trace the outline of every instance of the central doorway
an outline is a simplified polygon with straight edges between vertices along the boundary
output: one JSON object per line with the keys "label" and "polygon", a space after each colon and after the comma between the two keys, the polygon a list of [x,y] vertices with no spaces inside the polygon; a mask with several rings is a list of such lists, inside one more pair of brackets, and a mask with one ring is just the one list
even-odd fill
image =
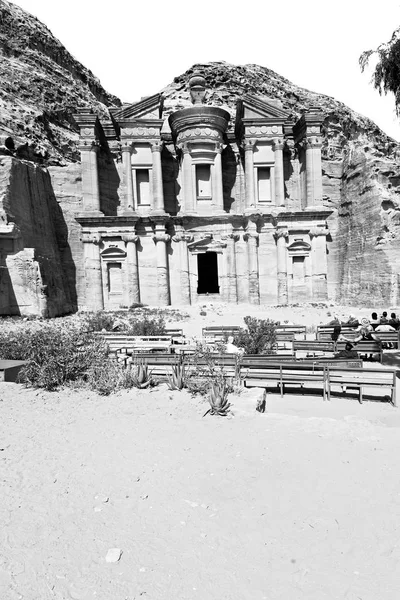
{"label": "central doorway", "polygon": [[217,253],[213,252],[206,252],[197,255],[198,281],[197,294],[214,294],[219,293],[218,268]]}

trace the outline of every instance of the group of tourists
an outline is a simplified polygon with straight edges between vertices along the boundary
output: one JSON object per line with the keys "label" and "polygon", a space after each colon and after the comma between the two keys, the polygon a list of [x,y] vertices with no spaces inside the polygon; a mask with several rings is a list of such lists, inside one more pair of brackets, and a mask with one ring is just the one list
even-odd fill
{"label": "group of tourists", "polygon": [[[354,345],[363,340],[371,341],[375,341],[381,344],[381,340],[379,336],[379,332],[386,332],[395,331],[400,328],[400,320],[393,311],[389,319],[387,311],[383,311],[379,318],[377,312],[372,312],[371,319],[364,317],[359,320],[352,314],[346,321],[341,320],[336,314],[333,320],[328,325],[333,326],[332,341],[346,341],[345,353],[353,352]],[[343,327],[354,329],[355,337],[349,338],[341,331]],[[387,347],[392,347],[389,342]]]}

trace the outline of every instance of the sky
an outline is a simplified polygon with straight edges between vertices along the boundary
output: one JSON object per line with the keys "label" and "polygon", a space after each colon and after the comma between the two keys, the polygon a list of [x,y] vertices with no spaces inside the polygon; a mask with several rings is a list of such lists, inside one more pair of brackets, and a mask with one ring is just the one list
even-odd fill
{"label": "sky", "polygon": [[400,119],[395,116],[393,96],[380,96],[371,83],[372,69],[361,74],[358,62],[360,54],[390,40],[393,30],[400,26],[400,0],[273,0],[172,0],[69,0],[62,2],[51,0],[13,0],[16,4],[40,19],[65,46],[71,54],[94,73],[108,92],[115,94],[124,102],[133,102],[159,91],[195,63],[223,60],[233,64],[256,64],[270,68],[299,86],[331,96],[371,119],[396,140],[400,141]]}

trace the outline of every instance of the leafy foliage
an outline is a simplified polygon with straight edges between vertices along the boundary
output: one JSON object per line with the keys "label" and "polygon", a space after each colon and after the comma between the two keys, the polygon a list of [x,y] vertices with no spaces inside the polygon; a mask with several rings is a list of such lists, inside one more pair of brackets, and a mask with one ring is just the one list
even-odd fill
{"label": "leafy foliage", "polygon": [[101,365],[104,370],[107,359],[107,347],[103,340],[91,333],[84,332],[78,327],[71,323],[67,324],[59,322],[52,323],[30,322],[25,322],[3,331],[0,340],[0,357],[5,359],[28,360],[27,364],[21,371],[21,378],[30,385],[52,390],[63,384],[85,378],[90,368]]}
{"label": "leafy foliage", "polygon": [[234,338],[234,343],[239,347],[244,349],[246,354],[273,354],[276,341],[276,323],[272,320],[268,319],[264,320],[249,316],[243,318],[247,328],[240,331]]}
{"label": "leafy foliage", "polygon": [[372,82],[374,87],[378,90],[380,94],[390,92],[394,94],[395,98],[396,114],[400,117],[400,27],[394,31],[390,41],[382,44],[374,50],[369,50],[362,53],[359,59],[360,69],[363,72],[374,55],[378,59],[374,69]]}

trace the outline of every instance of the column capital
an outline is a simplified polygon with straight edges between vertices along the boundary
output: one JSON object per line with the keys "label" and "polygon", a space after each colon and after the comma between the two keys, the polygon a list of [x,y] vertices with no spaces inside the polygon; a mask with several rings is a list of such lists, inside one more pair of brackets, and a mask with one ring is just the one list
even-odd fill
{"label": "column capital", "polygon": [[309,136],[304,139],[304,144],[306,149],[311,148],[321,148],[322,146],[322,138],[317,136]]}
{"label": "column capital", "polygon": [[190,150],[189,145],[186,141],[185,143],[180,144],[179,147],[183,154],[190,154]]}
{"label": "column capital", "polygon": [[100,244],[102,240],[102,235],[98,232],[83,232],[82,235],[81,241],[84,243],[92,243],[96,245]]}
{"label": "column capital", "polygon": [[246,231],[243,236],[243,239],[246,241],[250,240],[248,239],[253,239],[257,240],[259,237],[259,233],[255,231],[253,231],[249,230],[251,231]]}
{"label": "column capital", "polygon": [[162,140],[153,140],[149,143],[151,143],[151,151],[154,152],[161,152],[164,144]]}
{"label": "column capital", "polygon": [[162,242],[168,242],[171,238],[171,236],[165,233],[159,232],[157,232],[152,236],[155,243]]}
{"label": "column capital", "polygon": [[80,142],[77,147],[79,151],[89,151],[98,152],[100,148],[100,143],[96,140],[80,140]]}
{"label": "column capital", "polygon": [[176,242],[184,242],[189,243],[193,241],[194,237],[192,234],[177,232],[171,239]]}
{"label": "column capital", "polygon": [[285,142],[284,138],[274,138],[272,144],[273,150],[276,151],[283,150],[284,146],[285,146]]}
{"label": "column capital", "polygon": [[139,236],[134,233],[126,233],[121,235],[121,238],[125,243],[132,242],[136,244],[139,239]]}
{"label": "column capital", "polygon": [[221,239],[224,240],[231,240],[235,242],[239,240],[240,238],[240,234],[236,232],[231,232],[233,233],[225,234],[221,235]]}
{"label": "column capital", "polygon": [[243,143],[244,148],[246,152],[249,151],[253,151],[256,141],[255,139],[245,139]]}
{"label": "column capital", "polygon": [[288,231],[285,229],[278,229],[280,230],[276,230],[273,235],[274,235],[275,240],[278,241],[278,239],[283,239],[287,240],[289,236]]}
{"label": "column capital", "polygon": [[121,152],[127,152],[131,153],[132,151],[132,142],[124,142],[123,144],[122,142],[120,149],[121,147]]}
{"label": "column capital", "polygon": [[329,233],[329,229],[325,228],[315,227],[313,227],[309,232],[310,237],[327,236]]}

